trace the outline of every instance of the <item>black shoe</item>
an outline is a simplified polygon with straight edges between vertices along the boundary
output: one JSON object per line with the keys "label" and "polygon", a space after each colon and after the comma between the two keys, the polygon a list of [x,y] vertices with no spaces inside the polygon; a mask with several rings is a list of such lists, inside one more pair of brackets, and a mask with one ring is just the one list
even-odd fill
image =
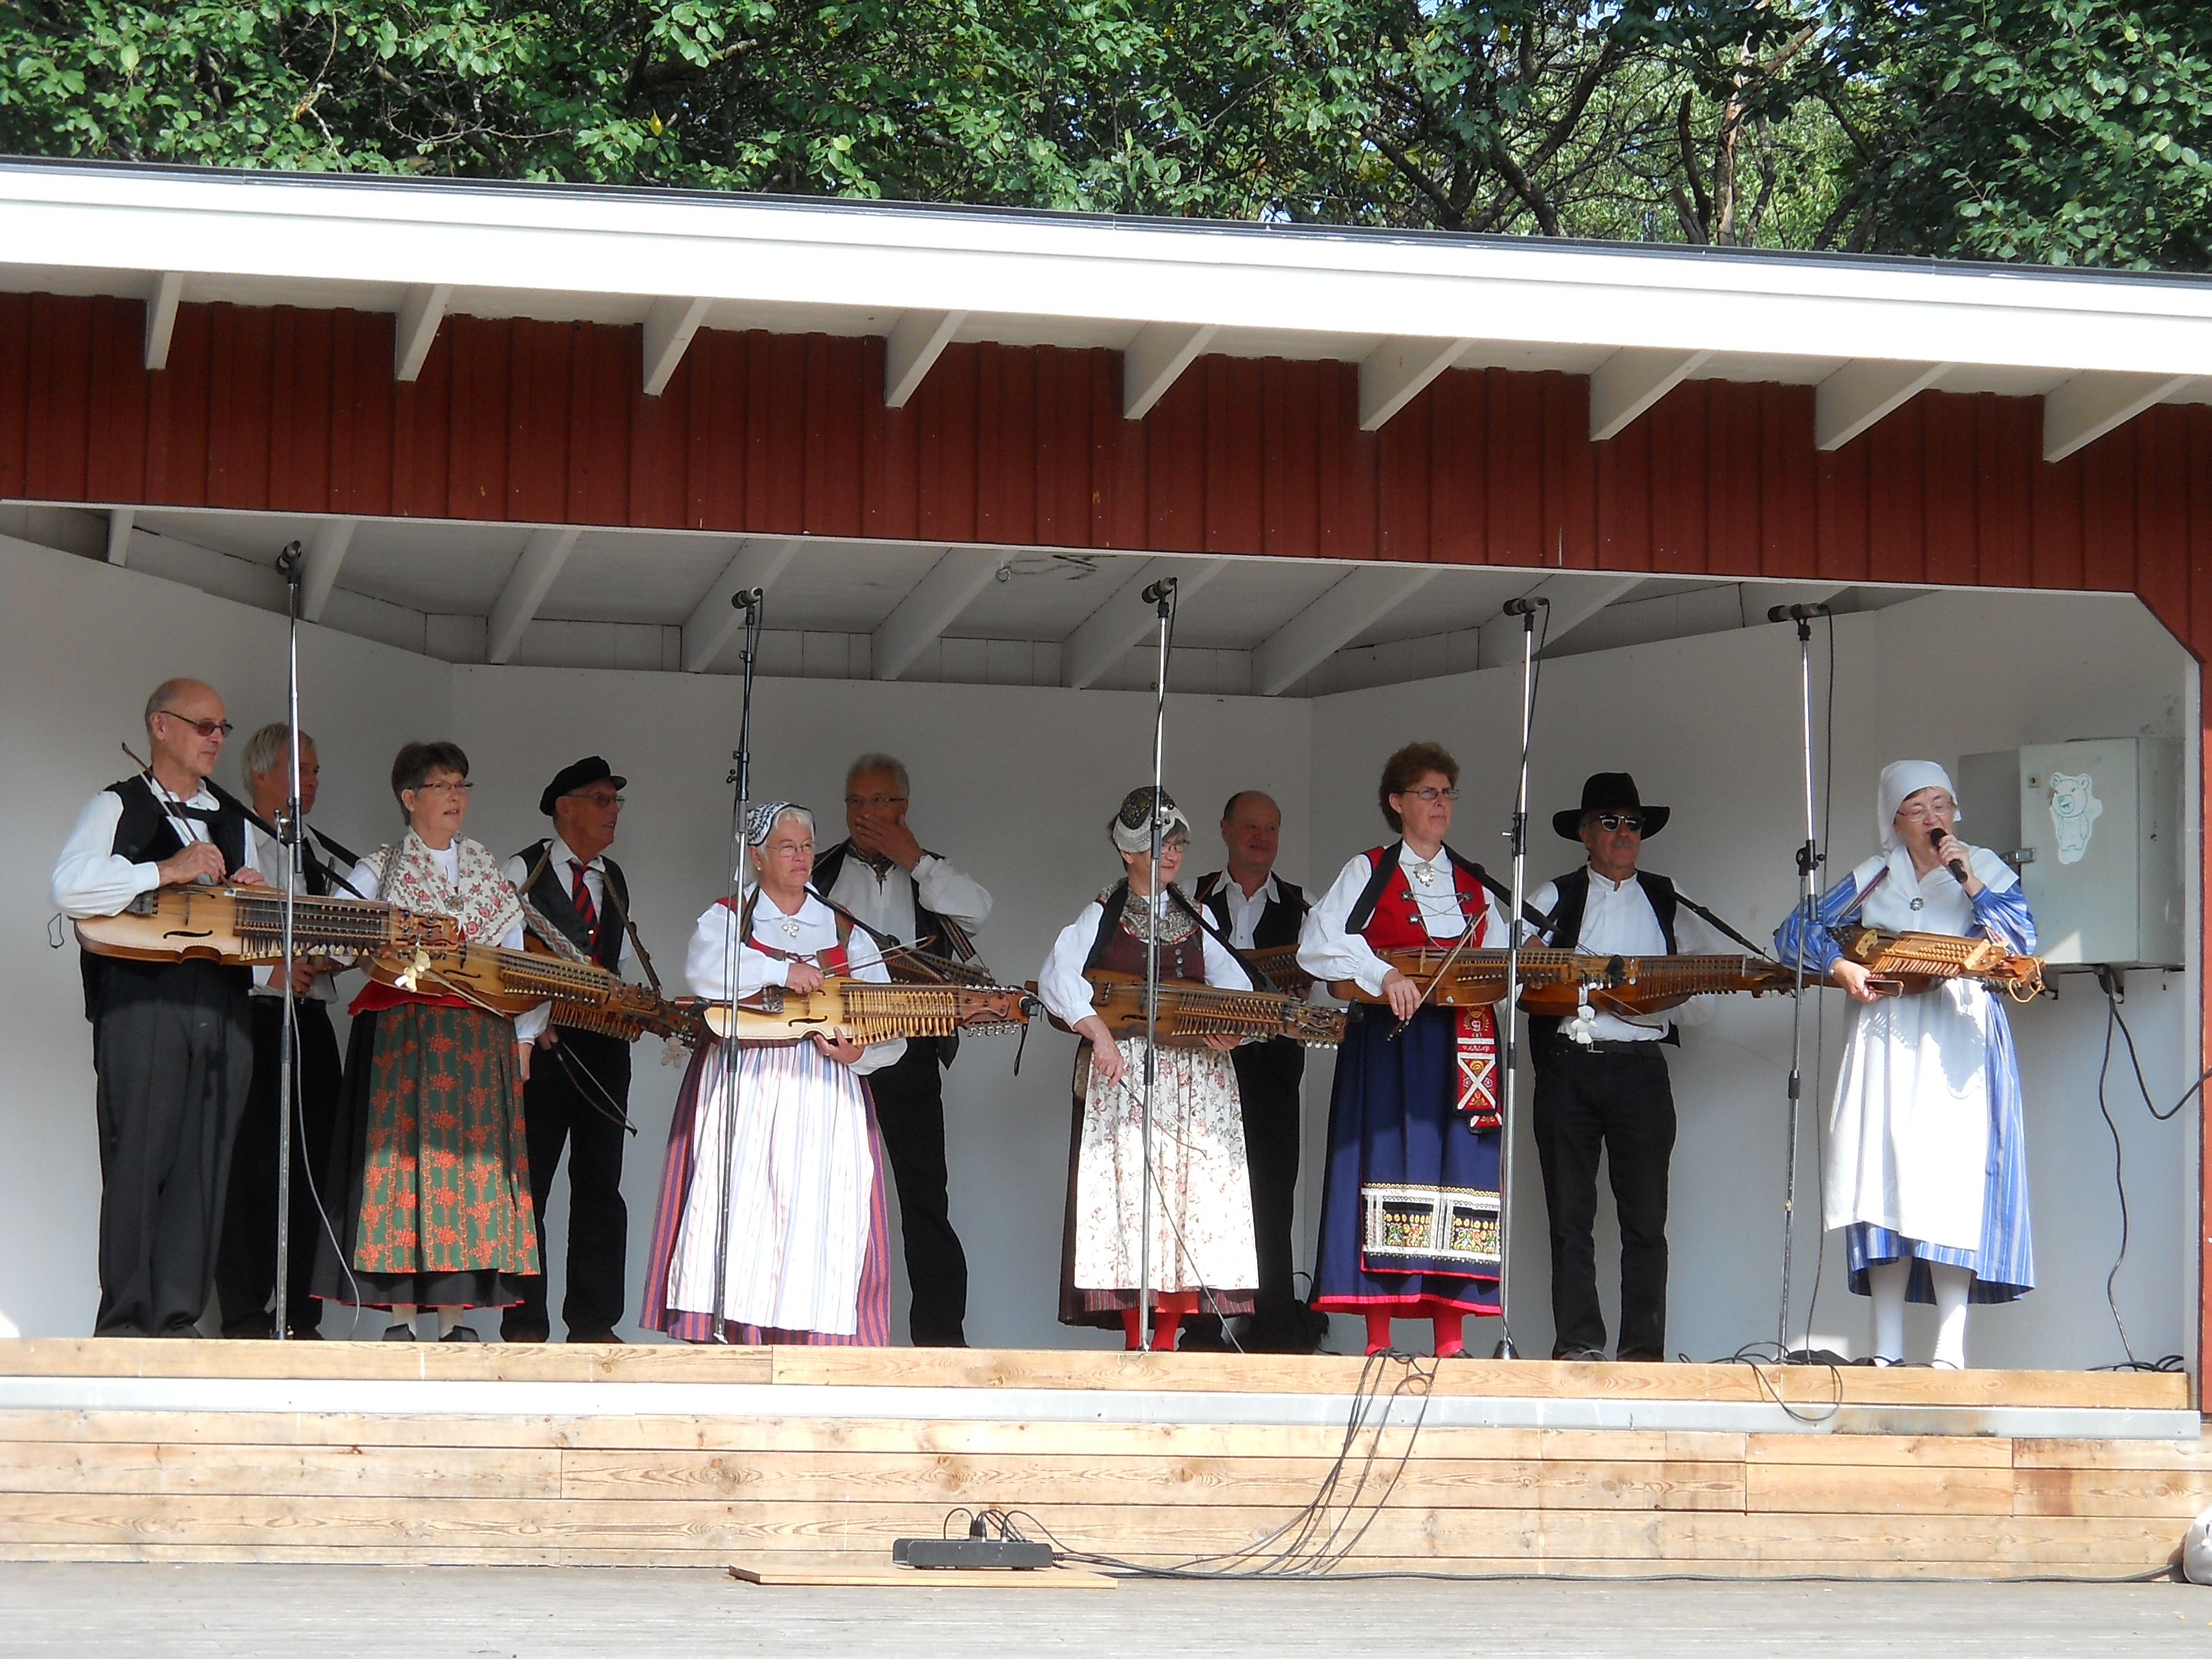
{"label": "black shoe", "polygon": [[418,1340],[412,1325],[395,1323],[387,1328],[381,1340],[389,1342],[413,1342]]}
{"label": "black shoe", "polygon": [[911,1334],[911,1345],[916,1348],[965,1349],[969,1346],[963,1332],[958,1328],[949,1332],[925,1333],[917,1331]]}
{"label": "black shoe", "polygon": [[482,1342],[482,1338],[473,1328],[465,1325],[457,1325],[450,1331],[446,1333],[439,1339],[441,1342],[473,1344]]}
{"label": "black shoe", "polygon": [[1222,1320],[1216,1315],[1200,1314],[1188,1317],[1182,1322],[1176,1351],[1185,1352],[1220,1352],[1231,1351],[1231,1344],[1224,1334]]}
{"label": "black shoe", "polygon": [[520,1344],[543,1344],[550,1341],[550,1329],[542,1327],[502,1324],[499,1340],[506,1343]]}
{"label": "black shoe", "polygon": [[1580,1362],[1607,1362],[1608,1357],[1602,1348],[1583,1346],[1556,1350],[1552,1357],[1556,1360]]}
{"label": "black shoe", "polygon": [[570,1331],[564,1339],[568,1344],[610,1345],[623,1346],[623,1340],[610,1328],[596,1331]]}

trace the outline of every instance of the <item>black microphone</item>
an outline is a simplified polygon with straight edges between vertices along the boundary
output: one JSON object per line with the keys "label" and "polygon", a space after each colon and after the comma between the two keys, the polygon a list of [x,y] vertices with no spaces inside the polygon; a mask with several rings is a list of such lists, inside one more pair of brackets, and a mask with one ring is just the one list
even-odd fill
{"label": "black microphone", "polygon": [[731,600],[732,607],[750,613],[760,605],[763,598],[763,590],[758,587],[737,590],[732,594]]}
{"label": "black microphone", "polygon": [[1824,604],[1777,605],[1770,608],[1767,613],[1768,622],[1805,621],[1831,614],[1830,607]]}
{"label": "black microphone", "polygon": [[1539,596],[1525,598],[1518,598],[1507,601],[1503,607],[1503,614],[1510,617],[1522,617],[1533,615],[1539,609],[1548,609],[1548,599]]}
{"label": "black microphone", "polygon": [[1164,577],[1146,588],[1140,595],[1142,601],[1149,605],[1158,605],[1176,591],[1178,580],[1173,577]]}
{"label": "black microphone", "polygon": [[[1954,859],[1948,861],[1947,867],[1963,888],[1969,879],[1969,872],[1965,862]],[[1931,848],[1939,848],[1947,833],[1946,830],[1939,825],[1930,830]]]}

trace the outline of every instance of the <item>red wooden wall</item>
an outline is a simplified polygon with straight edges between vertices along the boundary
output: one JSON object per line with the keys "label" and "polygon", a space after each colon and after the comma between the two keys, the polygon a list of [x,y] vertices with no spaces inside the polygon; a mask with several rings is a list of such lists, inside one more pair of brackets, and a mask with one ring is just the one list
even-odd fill
{"label": "red wooden wall", "polygon": [[143,370],[138,301],[0,295],[0,497],[1170,550],[1270,554],[1825,580],[2132,590],[2201,658],[2212,651],[2212,407],[2160,407],[2055,466],[2040,460],[2038,401],[1928,392],[1838,453],[1814,451],[1809,387],[1689,382],[1610,442],[1589,441],[1584,380],[1558,374],[1451,371],[1377,434],[1358,430],[1353,365],[1206,357],[1139,423],[1121,420],[1116,353],[982,345],[950,348],[906,410],[884,408],[879,340],[702,331],[662,398],[641,394],[639,330],[592,325],[450,318],[414,385],[392,380],[392,319],[365,313],[182,306],[165,372]]}

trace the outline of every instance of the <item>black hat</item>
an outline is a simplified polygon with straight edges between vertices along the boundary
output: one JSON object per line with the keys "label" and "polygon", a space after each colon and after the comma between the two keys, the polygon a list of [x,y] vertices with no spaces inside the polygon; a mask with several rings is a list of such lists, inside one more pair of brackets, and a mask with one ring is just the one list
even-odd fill
{"label": "black hat", "polygon": [[562,769],[548,785],[541,796],[539,809],[542,815],[553,817],[556,800],[604,780],[611,782],[617,791],[625,787],[627,779],[613,775],[604,757],[594,755],[579,760]]}
{"label": "black hat", "polygon": [[1648,839],[1660,832],[1668,821],[1672,810],[1665,806],[1646,806],[1641,802],[1633,776],[1626,773],[1601,773],[1589,775],[1583,786],[1580,807],[1554,813],[1553,820],[1556,832],[1565,839],[1579,840],[1582,820],[1591,812],[1635,811],[1642,818],[1644,836]]}

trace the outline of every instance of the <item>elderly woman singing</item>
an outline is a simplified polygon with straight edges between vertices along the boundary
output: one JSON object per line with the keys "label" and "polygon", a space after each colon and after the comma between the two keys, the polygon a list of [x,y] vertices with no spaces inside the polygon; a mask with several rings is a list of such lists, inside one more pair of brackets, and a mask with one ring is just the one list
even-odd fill
{"label": "elderly woman singing", "polygon": [[[672,1128],[643,1300],[642,1323],[686,1340],[708,1340],[718,1319],[733,1342],[881,1346],[889,1340],[888,1239],[882,1150],[864,1078],[903,1054],[903,1038],[866,1046],[818,1034],[793,1041],[702,1043],[686,1077]],[[738,905],[720,900],[699,919],[686,967],[692,992],[713,1002],[746,1000],[771,985],[805,995],[836,975],[888,982],[878,950],[868,933],[808,890],[814,854],[814,817],[805,807],[781,801],[753,808],[747,823],[747,857],[756,879]]]}
{"label": "elderly woman singing", "polygon": [[1825,895],[1809,939],[1794,914],[1776,933],[1778,951],[1846,989],[1854,1001],[1831,1120],[1826,1157],[1825,1225],[1845,1231],[1850,1290],[1873,1298],[1875,1363],[1902,1360],[1905,1302],[1934,1302],[1939,1312],[1935,1364],[1963,1368],[1967,1304],[2014,1300],[2033,1286],[2021,1081],[2002,1002],[1972,979],[1938,979],[1923,993],[1880,998],[1864,967],[1842,956],[1829,929],[1851,920],[1887,931],[1988,936],[2016,954],[2035,951],[2035,926],[2016,876],[1994,853],[1963,843],[1953,831],[1960,817],[1948,774],[1931,761],[1893,763],[1881,772],[1876,825],[1883,848]]}

